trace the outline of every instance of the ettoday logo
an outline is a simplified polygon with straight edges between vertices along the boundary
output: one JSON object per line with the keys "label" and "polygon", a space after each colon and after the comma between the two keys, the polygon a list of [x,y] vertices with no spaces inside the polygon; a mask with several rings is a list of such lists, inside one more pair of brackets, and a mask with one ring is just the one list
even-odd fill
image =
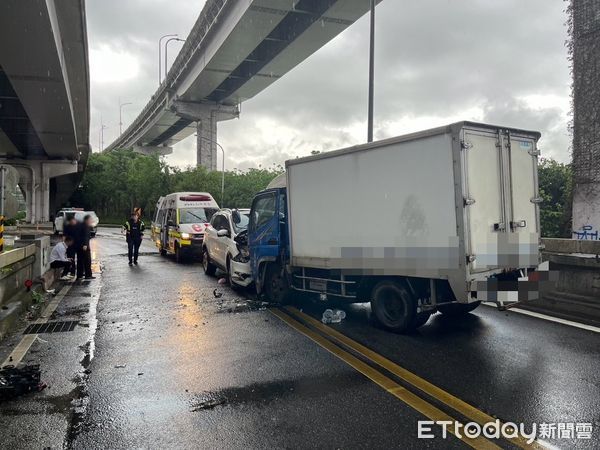
{"label": "ettoday logo", "polygon": [[[492,439],[508,439],[523,438],[529,445],[537,439],[591,439],[592,423],[534,423],[528,427],[524,423],[518,424],[511,422],[502,423],[498,419],[493,422],[489,422],[482,425],[475,422],[462,423],[455,421],[433,421],[423,420],[418,422],[418,439],[434,439],[438,437],[446,439],[450,433],[459,438],[474,439],[480,437]],[[441,436],[436,434],[437,427],[441,427]]]}

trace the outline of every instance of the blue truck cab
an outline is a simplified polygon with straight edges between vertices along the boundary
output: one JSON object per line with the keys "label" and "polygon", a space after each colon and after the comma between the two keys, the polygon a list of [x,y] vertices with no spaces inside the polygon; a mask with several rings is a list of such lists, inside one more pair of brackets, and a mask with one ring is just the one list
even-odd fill
{"label": "blue truck cab", "polygon": [[279,187],[265,190],[257,194],[253,200],[248,231],[248,243],[250,255],[250,263],[252,276],[258,294],[264,294],[278,302],[283,301],[288,292],[288,282],[285,272],[285,268],[289,260],[289,238],[287,214],[286,188]]}

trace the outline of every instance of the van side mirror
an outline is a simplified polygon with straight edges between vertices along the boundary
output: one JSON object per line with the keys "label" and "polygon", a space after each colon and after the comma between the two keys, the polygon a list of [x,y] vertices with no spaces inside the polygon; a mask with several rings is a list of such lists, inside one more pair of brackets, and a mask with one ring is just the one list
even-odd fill
{"label": "van side mirror", "polygon": [[217,236],[220,237],[229,237],[230,235],[230,234],[229,230],[225,229],[222,229],[217,231]]}

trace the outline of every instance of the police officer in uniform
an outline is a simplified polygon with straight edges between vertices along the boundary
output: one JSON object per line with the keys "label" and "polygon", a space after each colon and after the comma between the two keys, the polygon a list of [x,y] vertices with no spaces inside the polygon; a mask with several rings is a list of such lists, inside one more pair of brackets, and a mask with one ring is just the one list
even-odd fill
{"label": "police officer in uniform", "polygon": [[134,212],[124,225],[124,229],[126,234],[126,239],[128,246],[128,253],[129,265],[138,264],[138,258],[139,248],[141,244],[144,230],[145,230],[145,226],[138,213]]}

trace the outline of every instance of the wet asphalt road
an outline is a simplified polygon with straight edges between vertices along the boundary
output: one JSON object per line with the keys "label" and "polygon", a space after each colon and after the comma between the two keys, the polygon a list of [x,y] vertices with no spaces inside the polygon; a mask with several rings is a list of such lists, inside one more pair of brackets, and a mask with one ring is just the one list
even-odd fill
{"label": "wet asphalt road", "polygon": [[[45,342],[36,342],[27,358],[42,363],[44,376],[52,389],[0,405],[1,447],[28,448],[314,448],[469,448],[452,434],[443,440],[437,428],[436,439],[417,439],[417,422],[427,417],[348,364],[349,357],[339,358],[250,299],[248,293],[235,291],[204,275],[198,262],[178,265],[170,258],[160,257],[148,240],[143,244],[139,267],[127,266],[126,246],[118,230],[101,229],[94,245],[95,256],[104,270],[98,280],[72,287],[57,311],[61,318],[76,316],[83,322],[73,333],[41,335]],[[347,319],[331,327],[494,418],[526,424],[528,430],[533,423],[584,422],[593,424],[592,439],[543,439],[562,448],[600,448],[600,334],[482,306],[463,320],[448,320],[438,314],[416,333],[408,336],[391,334],[372,326],[366,305],[346,306]],[[462,414],[445,407],[439,398],[412,388],[392,373],[377,367],[380,373],[459,420]],[[324,306],[303,302],[297,307],[319,319]],[[0,358],[19,340],[16,335],[1,344]],[[515,448],[506,441],[494,441],[502,448]]]}

